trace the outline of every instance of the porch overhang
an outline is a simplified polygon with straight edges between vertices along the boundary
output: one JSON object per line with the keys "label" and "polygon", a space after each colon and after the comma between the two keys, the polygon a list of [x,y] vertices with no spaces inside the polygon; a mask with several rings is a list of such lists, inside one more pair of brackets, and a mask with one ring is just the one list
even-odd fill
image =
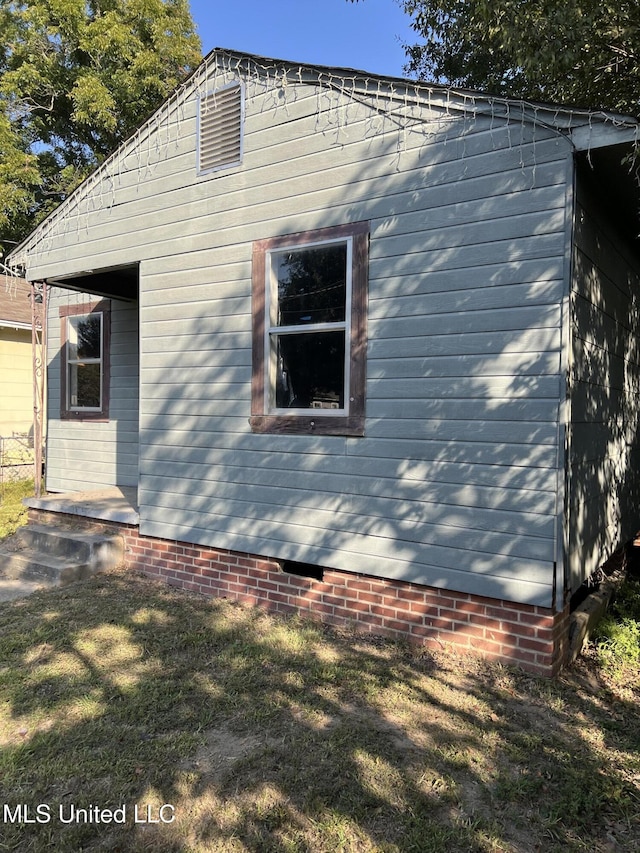
{"label": "porch overhang", "polygon": [[93,270],[86,270],[68,275],[54,276],[46,279],[47,284],[111,299],[134,302],[138,299],[139,279],[139,263],[129,265],[105,268]]}
{"label": "porch overhang", "polygon": [[624,143],[578,153],[575,158],[579,177],[598,200],[600,208],[605,214],[627,238],[636,253],[640,253],[640,169],[633,144]]}

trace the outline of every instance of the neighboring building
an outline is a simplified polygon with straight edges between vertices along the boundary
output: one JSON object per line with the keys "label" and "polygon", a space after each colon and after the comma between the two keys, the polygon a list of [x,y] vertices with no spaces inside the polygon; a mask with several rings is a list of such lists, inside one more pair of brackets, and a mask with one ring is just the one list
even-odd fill
{"label": "neighboring building", "polygon": [[451,642],[550,673],[564,660],[571,597],[587,577],[636,531],[640,502],[637,428],[639,407],[637,189],[622,161],[639,135],[634,118],[501,99],[344,69],[314,67],[217,49],[158,111],[13,252],[10,263],[50,285],[47,490],[65,493],[117,486],[136,490],[140,525],[125,527],[131,565],[199,590],[387,633],[409,635],[426,643]]}
{"label": "neighboring building", "polygon": [[30,285],[22,279],[0,275],[0,437],[12,438],[18,436],[27,436],[32,432],[33,422],[33,360],[32,355]]}

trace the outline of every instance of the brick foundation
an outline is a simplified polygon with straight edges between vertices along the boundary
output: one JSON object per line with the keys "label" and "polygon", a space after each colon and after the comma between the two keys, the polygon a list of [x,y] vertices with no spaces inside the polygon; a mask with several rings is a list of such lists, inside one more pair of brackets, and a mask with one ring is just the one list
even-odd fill
{"label": "brick foundation", "polygon": [[[137,527],[104,522],[94,523],[85,520],[93,526],[120,533],[124,537],[127,567],[166,582],[172,586],[219,598],[226,598],[261,607],[271,612],[285,614],[297,613],[335,626],[354,628],[369,633],[410,640],[430,648],[450,647],[519,666],[529,671],[549,676],[555,675],[565,662],[568,652],[569,607],[559,614],[550,609],[325,568],[321,581],[284,572],[277,561],[248,554],[141,536]],[[59,523],[63,519],[78,526],[78,517],[30,510],[29,520],[39,523]]]}

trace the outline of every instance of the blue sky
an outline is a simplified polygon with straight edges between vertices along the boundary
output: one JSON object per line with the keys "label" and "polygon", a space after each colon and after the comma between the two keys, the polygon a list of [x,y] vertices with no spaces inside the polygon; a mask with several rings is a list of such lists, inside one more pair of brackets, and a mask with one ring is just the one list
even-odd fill
{"label": "blue sky", "polygon": [[400,8],[396,0],[363,0],[353,3],[342,0],[237,0],[225,3],[214,0],[190,0],[192,16],[203,44],[205,54],[215,47],[223,47],[270,57],[323,65],[350,67],[388,76],[404,76],[405,55],[400,42],[416,42],[409,25],[410,19]]}

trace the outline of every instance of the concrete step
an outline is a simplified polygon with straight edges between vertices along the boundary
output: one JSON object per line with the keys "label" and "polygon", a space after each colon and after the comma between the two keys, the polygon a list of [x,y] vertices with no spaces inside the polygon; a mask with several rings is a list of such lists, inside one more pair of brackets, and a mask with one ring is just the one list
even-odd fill
{"label": "concrete step", "polygon": [[31,524],[19,529],[8,542],[8,547],[15,551],[34,551],[48,555],[86,562],[96,566],[96,570],[106,567],[116,565],[124,558],[123,540],[119,535],[99,533],[78,529]]}
{"label": "concrete step", "polygon": [[90,576],[91,572],[89,563],[32,550],[18,551],[0,548],[0,568],[3,576],[12,579],[31,578],[42,578],[57,582],[61,585]]}
{"label": "concrete step", "polygon": [[36,525],[28,525],[0,544],[0,601],[19,597],[18,589],[23,588],[25,594],[44,585],[64,585],[86,578],[95,573],[121,564],[124,559],[124,543],[121,536],[67,528]]}

